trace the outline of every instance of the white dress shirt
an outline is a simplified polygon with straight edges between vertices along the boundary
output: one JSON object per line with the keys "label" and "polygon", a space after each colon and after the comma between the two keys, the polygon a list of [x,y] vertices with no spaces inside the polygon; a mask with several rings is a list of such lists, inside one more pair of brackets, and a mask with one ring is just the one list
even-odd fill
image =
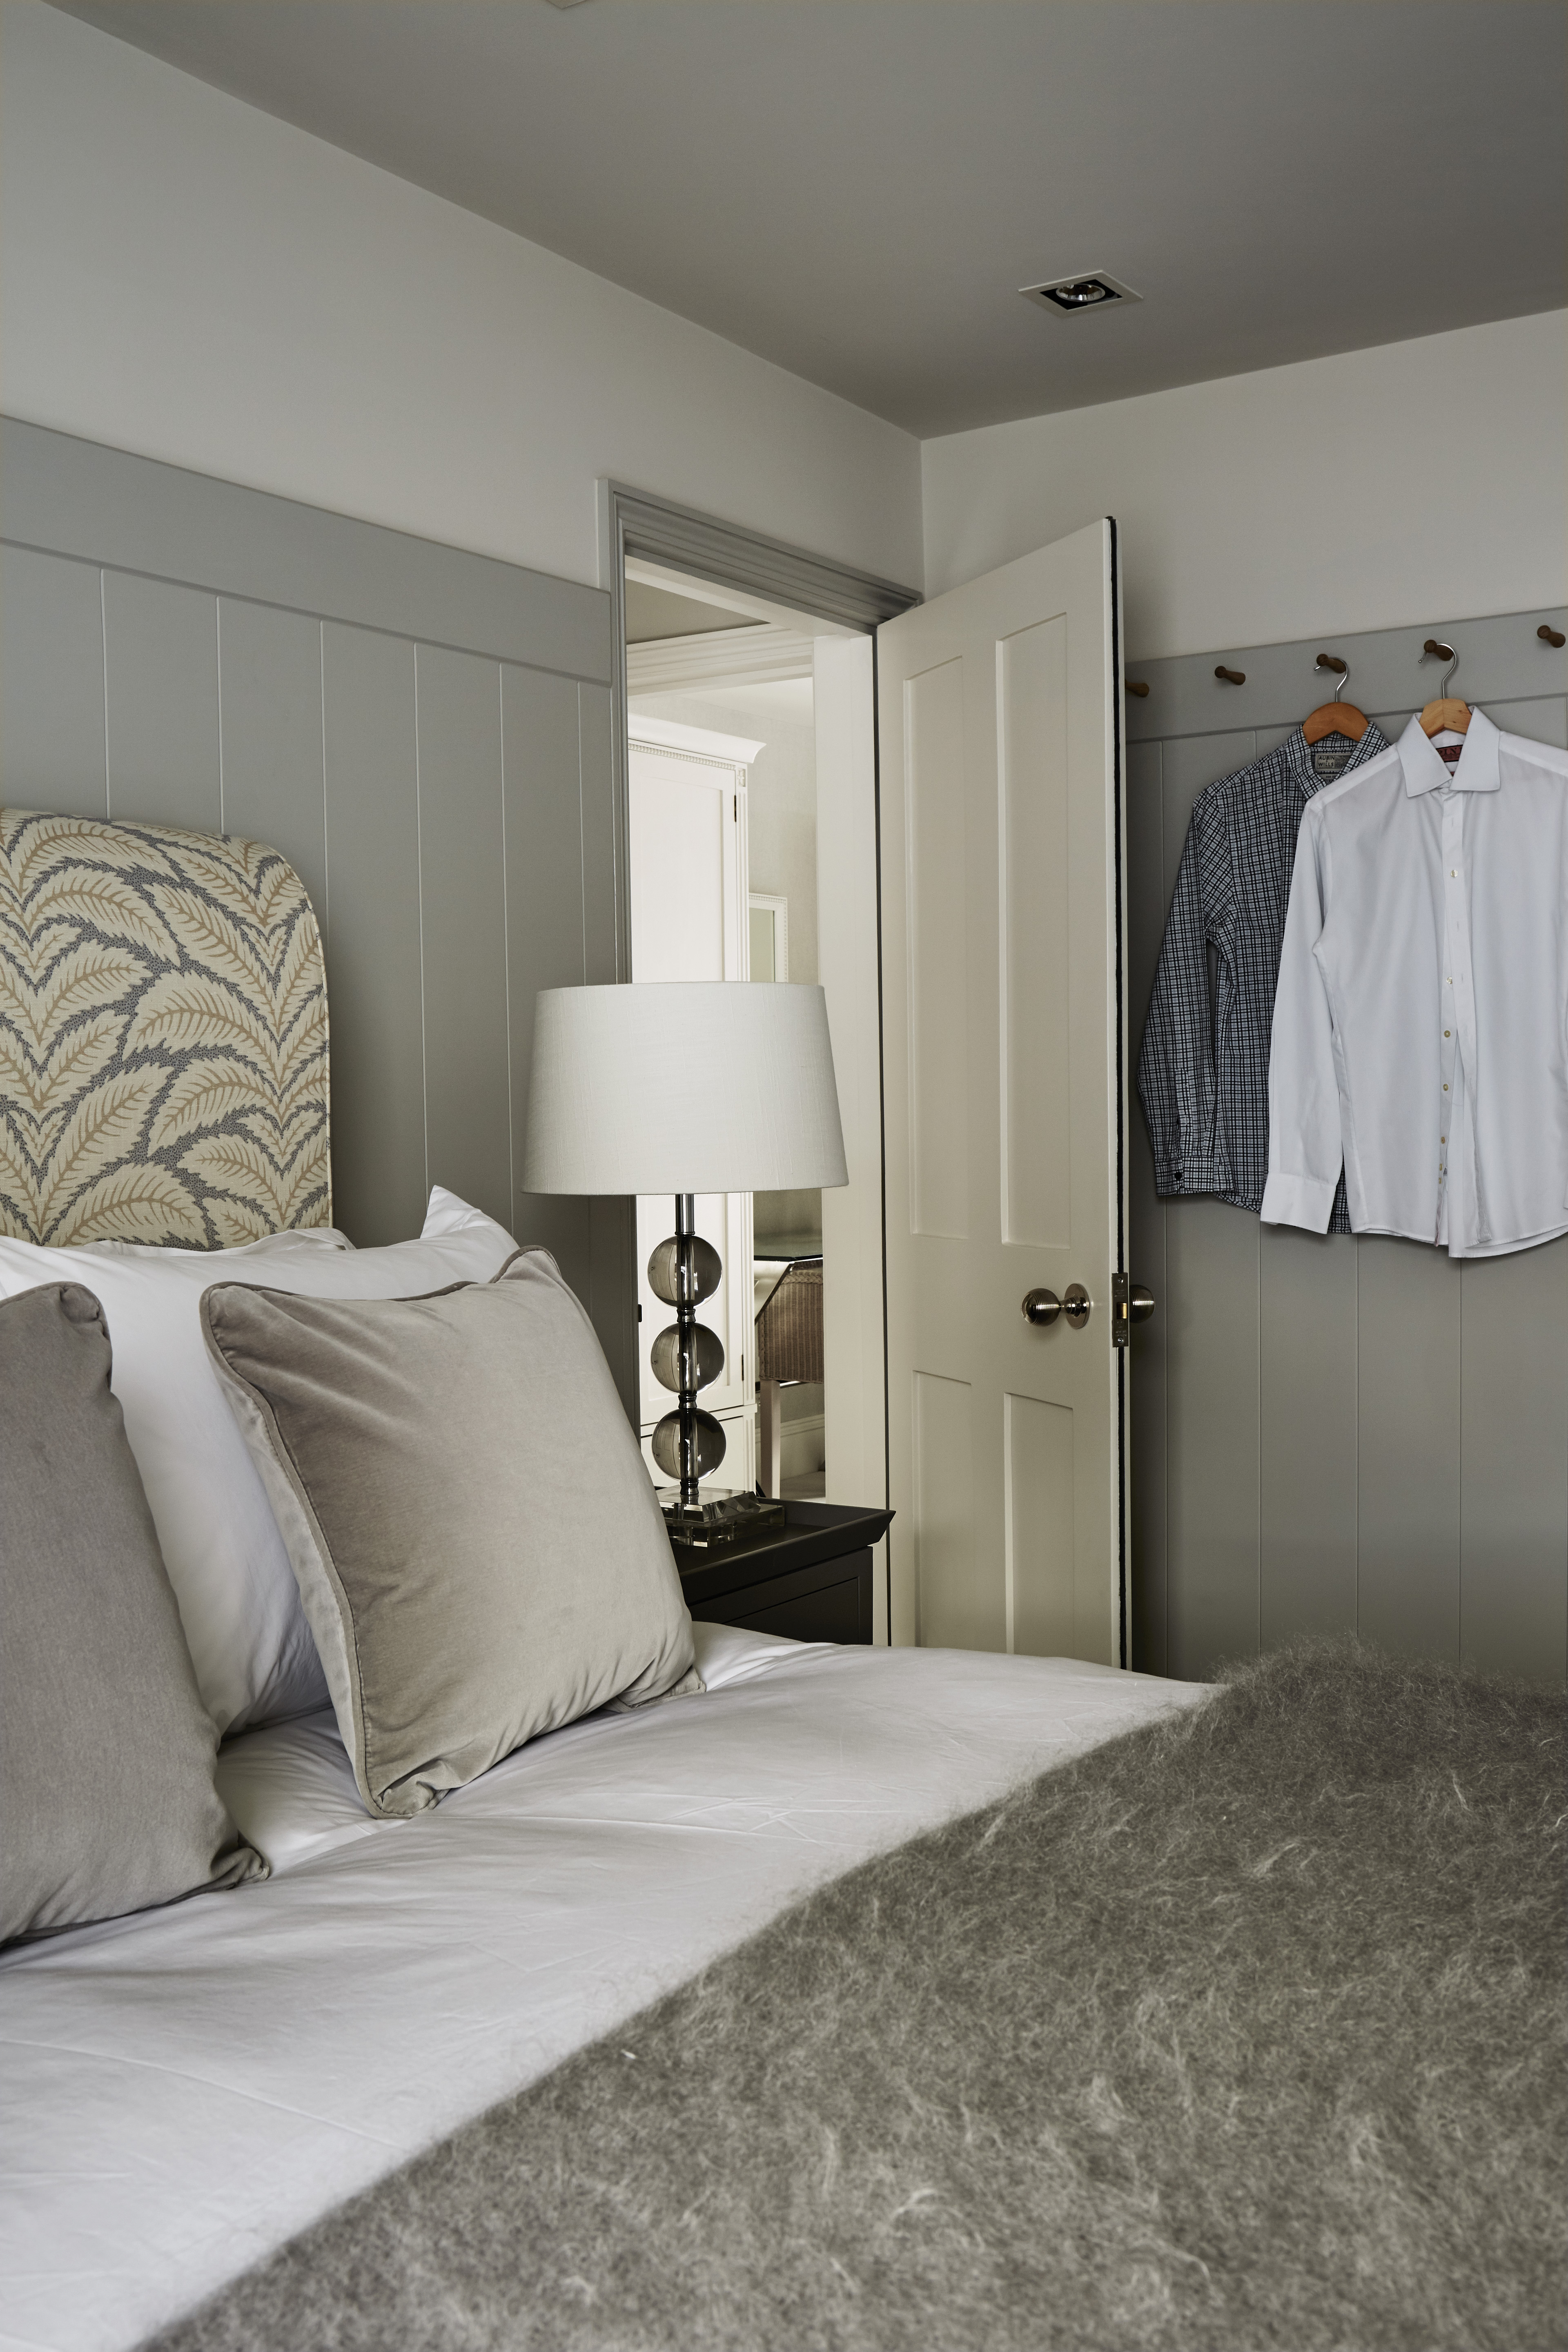
{"label": "white dress shirt", "polygon": [[[1309,800],[1301,816],[1272,1025],[1269,1068],[1269,1168],[1260,1215],[1267,1221],[1326,1230],[1342,1158],[1352,1229],[1445,1243],[1454,1257],[1521,1250],[1568,1231],[1568,753],[1500,730],[1477,709],[1466,735],[1427,738],[1414,719],[1394,747]],[[1455,767],[1440,755],[1463,743]]]}

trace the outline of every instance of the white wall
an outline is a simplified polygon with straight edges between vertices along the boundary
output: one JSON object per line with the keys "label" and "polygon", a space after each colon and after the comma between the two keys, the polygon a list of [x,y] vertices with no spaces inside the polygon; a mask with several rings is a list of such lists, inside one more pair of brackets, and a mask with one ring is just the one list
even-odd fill
{"label": "white wall", "polygon": [[922,446],[926,588],[932,594],[1110,512],[1121,525],[1128,651],[1136,659],[1555,604],[1568,599],[1568,479],[1563,389],[1568,383],[1568,312],[1558,311],[943,437]]}
{"label": "white wall", "polygon": [[912,585],[921,580],[919,444],[903,432],[506,231],[31,0],[5,0],[0,26],[0,407],[23,419],[584,582],[598,578],[595,478],[605,473]]}

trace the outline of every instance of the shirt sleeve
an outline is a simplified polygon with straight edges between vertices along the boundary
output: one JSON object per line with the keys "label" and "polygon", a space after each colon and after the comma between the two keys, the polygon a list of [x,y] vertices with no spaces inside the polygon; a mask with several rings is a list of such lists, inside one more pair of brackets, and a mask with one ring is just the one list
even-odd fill
{"label": "shirt sleeve", "polygon": [[1299,832],[1273,1014],[1268,1075],[1269,1168],[1260,1213],[1263,1221],[1297,1225],[1319,1233],[1328,1230],[1344,1154],[1330,1003],[1316,955],[1327,909],[1326,852],[1322,828],[1310,804]]}
{"label": "shirt sleeve", "polygon": [[1213,895],[1205,795],[1194,809],[1181,861],[1142,1039],[1136,1081],[1153,1149],[1157,1192],[1164,1196],[1224,1190],[1229,1180],[1215,1153],[1216,1079],[1207,962],[1208,902]]}

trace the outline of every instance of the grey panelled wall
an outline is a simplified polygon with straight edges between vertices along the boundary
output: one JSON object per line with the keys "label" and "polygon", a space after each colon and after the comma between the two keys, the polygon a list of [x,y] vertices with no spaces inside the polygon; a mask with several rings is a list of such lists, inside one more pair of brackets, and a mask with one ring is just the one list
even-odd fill
{"label": "grey panelled wall", "polygon": [[378,1244],[418,1232],[430,1183],[446,1184],[528,1239],[546,1241],[592,1311],[622,1383],[630,1369],[622,1217],[518,1192],[534,995],[540,987],[617,977],[608,594],[15,422],[0,419],[0,795],[8,805],[163,821],[262,839],[289,856],[310,889],[326,940],[331,1034],[334,1217],[357,1244]]}
{"label": "grey panelled wall", "polygon": [[[1392,1649],[1559,1681],[1568,1668],[1568,1239],[1498,1260],[1459,1262],[1418,1243],[1279,1229],[1215,1200],[1158,1200],[1146,1128],[1133,1107],[1132,1271],[1155,1292],[1158,1312],[1132,1340],[1132,1664],[1152,1671],[1202,1677],[1218,1659],[1254,1653],[1295,1633],[1353,1629]],[[1539,625],[1565,625],[1557,612],[1489,617],[1127,666],[1151,694],[1127,701],[1131,1034],[1135,1057],[1191,808],[1201,787],[1269,749],[1332,689],[1312,666],[1321,649],[1351,663],[1348,694],[1393,737],[1437,688],[1443,667],[1419,659],[1430,634],[1461,654],[1452,691],[1483,706],[1503,729],[1568,748],[1568,654],[1539,640]],[[1218,661],[1247,676],[1240,689],[1215,678]]]}

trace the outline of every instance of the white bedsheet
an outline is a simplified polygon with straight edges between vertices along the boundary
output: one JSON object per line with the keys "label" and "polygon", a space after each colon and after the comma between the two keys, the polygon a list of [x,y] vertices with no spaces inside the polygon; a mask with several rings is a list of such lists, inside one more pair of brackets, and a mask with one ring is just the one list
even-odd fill
{"label": "white bedsheet", "polygon": [[531,1744],[433,1812],[402,1823],[369,1820],[329,1716],[273,1727],[237,1741],[222,1760],[226,1793],[240,1824],[274,1864],[273,1879],[0,1955],[0,2346],[83,2352],[133,2345],[348,2196],[669,1990],[810,1888],[912,1833],[985,1801],[1025,1776],[1204,1691],[1076,1663],[954,1652],[833,1648],[698,1626],[707,1693],[627,1714],[604,1714]]}

